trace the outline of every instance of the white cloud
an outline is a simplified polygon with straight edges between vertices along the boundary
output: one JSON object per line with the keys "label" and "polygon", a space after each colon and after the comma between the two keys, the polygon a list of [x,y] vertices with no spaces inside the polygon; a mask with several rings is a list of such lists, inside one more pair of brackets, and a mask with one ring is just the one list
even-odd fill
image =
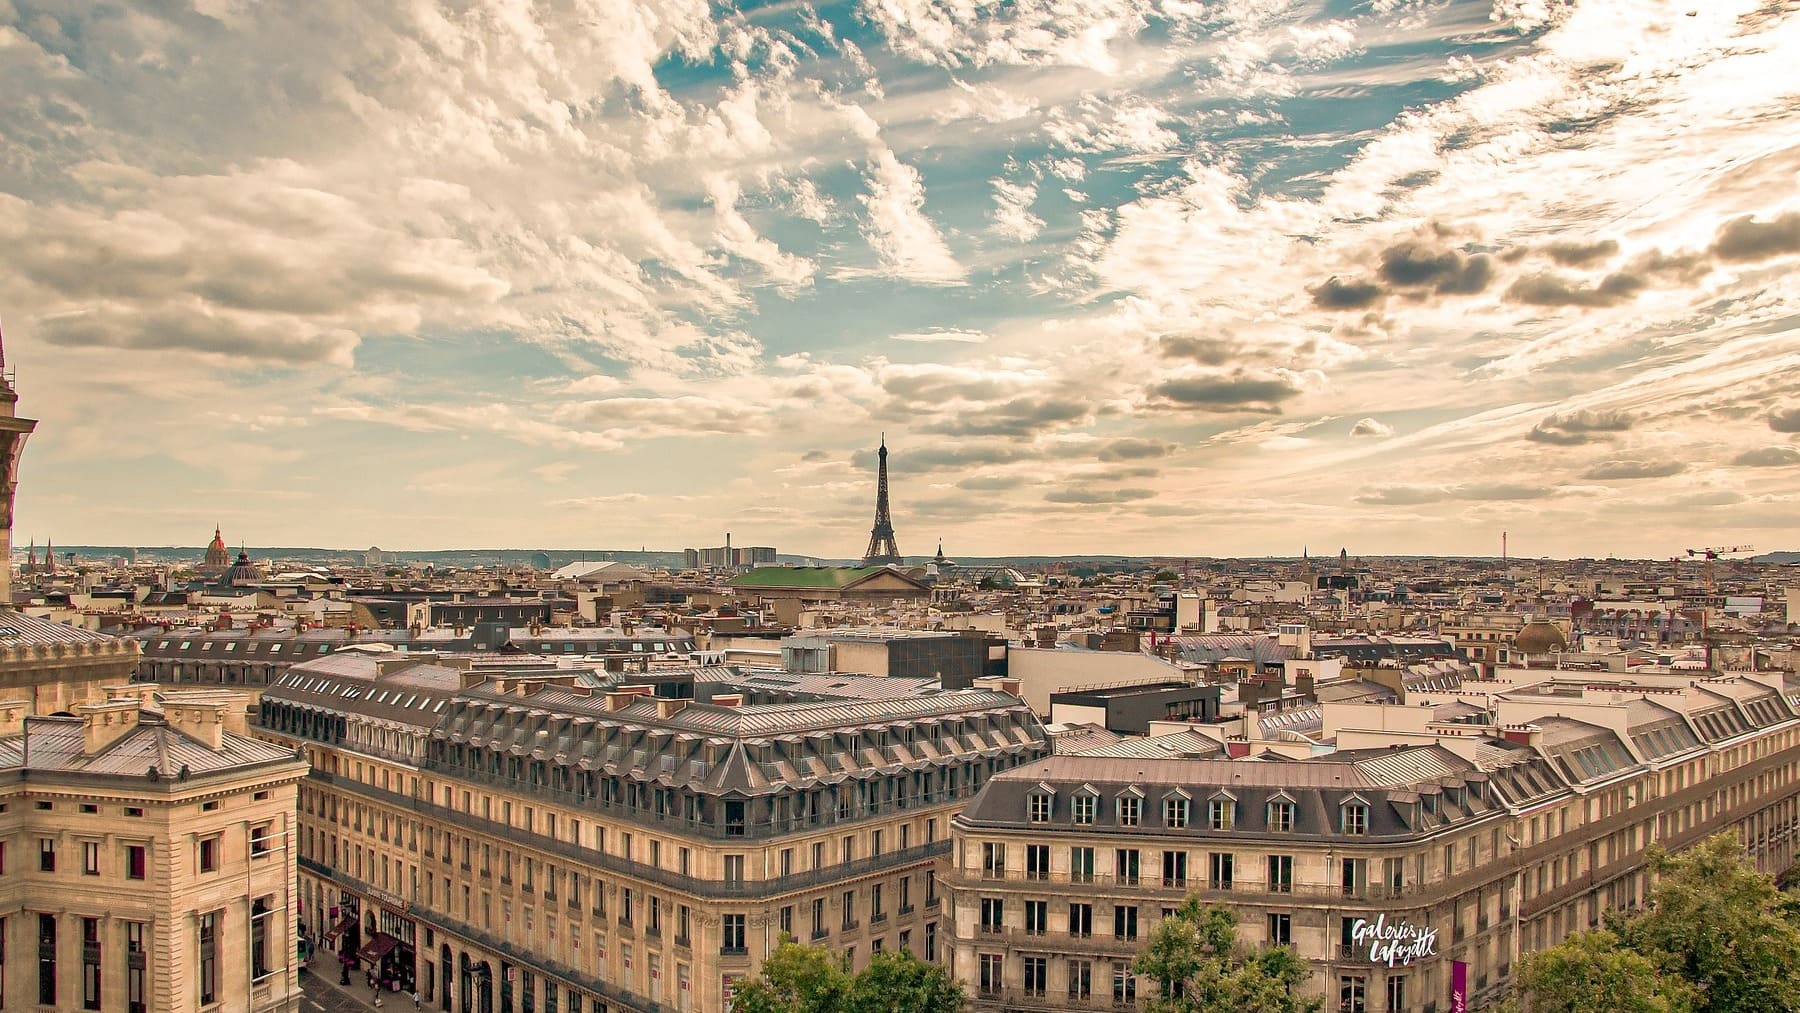
{"label": "white cloud", "polygon": [[921,284],[963,284],[967,274],[946,245],[937,228],[924,211],[925,190],[918,170],[901,162],[891,150],[883,149],[872,158],[865,180],[868,192],[859,197],[865,208],[864,235],[880,262],[880,273]]}
{"label": "white cloud", "polygon": [[1044,221],[1031,212],[1031,205],[1037,200],[1037,187],[1029,183],[1015,183],[997,177],[992,182],[996,207],[994,214],[994,229],[1002,236],[1017,242],[1027,242],[1037,237],[1044,227]]}

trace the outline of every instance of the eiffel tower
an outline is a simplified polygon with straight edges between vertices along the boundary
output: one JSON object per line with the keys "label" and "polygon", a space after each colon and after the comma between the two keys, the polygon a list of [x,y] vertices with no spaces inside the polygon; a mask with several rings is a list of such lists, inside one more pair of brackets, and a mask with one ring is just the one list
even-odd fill
{"label": "eiffel tower", "polygon": [[884,435],[878,452],[879,462],[878,492],[875,519],[868,548],[862,561],[863,566],[901,565],[904,559],[898,550],[889,511],[889,496],[887,463],[888,453]]}

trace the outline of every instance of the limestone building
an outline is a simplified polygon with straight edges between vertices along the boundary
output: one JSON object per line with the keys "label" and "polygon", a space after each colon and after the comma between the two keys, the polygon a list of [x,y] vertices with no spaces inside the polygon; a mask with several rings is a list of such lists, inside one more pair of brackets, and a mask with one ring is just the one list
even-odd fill
{"label": "limestone building", "polygon": [[1234,910],[1245,942],[1290,944],[1314,968],[1309,988],[1338,1013],[1435,1013],[1451,1009],[1460,964],[1467,1008],[1481,1008],[1505,992],[1520,953],[1549,946],[1646,896],[1645,850],[1654,843],[1677,851],[1719,831],[1737,830],[1760,869],[1778,873],[1794,864],[1800,829],[1800,681],[1782,673],[1706,679],[1546,674],[1542,681],[1396,708],[1362,705],[1365,711],[1434,709],[1416,732],[1331,719],[1337,751],[1303,759],[1225,760],[1223,750],[1186,759],[1132,753],[1129,742],[1027,764],[996,776],[953,824],[950,965],[983,1010],[1070,1010],[1135,1005],[1150,987],[1131,976],[1130,962],[1159,920],[1191,893]]}
{"label": "limestone building", "polygon": [[326,915],[324,938],[342,957],[427,997],[433,1010],[558,1013],[718,1011],[784,935],[834,948],[855,965],[888,948],[939,960],[946,936],[937,871],[949,848],[949,820],[991,776],[1048,753],[1042,726],[1016,695],[988,690],[938,691],[926,680],[703,669],[624,676],[548,666],[541,660],[344,652],[290,668],[261,696],[261,734],[305,751],[315,769],[300,797],[302,910]]}

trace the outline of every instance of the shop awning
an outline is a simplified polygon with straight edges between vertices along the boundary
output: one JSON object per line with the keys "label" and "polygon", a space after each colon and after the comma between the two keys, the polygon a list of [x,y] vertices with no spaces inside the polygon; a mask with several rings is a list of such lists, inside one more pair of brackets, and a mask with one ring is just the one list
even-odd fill
{"label": "shop awning", "polygon": [[354,925],[356,919],[352,916],[347,916],[342,919],[325,933],[323,940],[328,943],[334,941]]}
{"label": "shop awning", "polygon": [[400,941],[395,937],[384,933],[377,933],[372,939],[361,948],[357,955],[358,959],[372,963],[378,962],[396,947]]}

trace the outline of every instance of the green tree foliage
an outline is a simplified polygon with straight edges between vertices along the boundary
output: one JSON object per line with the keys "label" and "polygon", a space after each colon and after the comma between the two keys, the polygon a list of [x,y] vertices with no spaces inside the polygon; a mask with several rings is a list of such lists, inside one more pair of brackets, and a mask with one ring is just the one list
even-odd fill
{"label": "green tree foliage", "polygon": [[763,963],[760,977],[740,987],[733,1005],[734,1013],[959,1013],[964,1003],[963,989],[941,968],[921,961],[904,951],[890,951],[874,956],[866,970],[853,974],[845,970],[840,956],[826,949],[784,941]]}
{"label": "green tree foliage", "polygon": [[1530,1013],[1690,1013],[1694,1008],[1694,990],[1682,978],[1659,978],[1656,964],[1647,957],[1624,947],[1617,933],[1604,929],[1574,934],[1558,946],[1524,956],[1519,964],[1517,990],[1529,999]]}
{"label": "green tree foliage", "polygon": [[1189,896],[1175,914],[1159,923],[1133,962],[1133,971],[1155,985],[1159,994],[1144,1001],[1146,1013],[1316,1013],[1322,1006],[1321,1000],[1296,994],[1312,973],[1307,963],[1286,947],[1242,948],[1237,942],[1236,917],[1230,910],[1204,905],[1196,896]]}
{"label": "green tree foliage", "polygon": [[1153,575],[1152,580],[1159,583],[1173,582],[1179,580],[1179,574],[1171,570],[1164,569],[1157,572]]}
{"label": "green tree foliage", "polygon": [[1533,1013],[1800,1013],[1800,907],[1750,864],[1735,833],[1720,834],[1679,855],[1652,849],[1647,862],[1655,878],[1645,911],[1611,919],[1607,929],[1579,934],[1522,960],[1517,985],[1521,1006]]}

